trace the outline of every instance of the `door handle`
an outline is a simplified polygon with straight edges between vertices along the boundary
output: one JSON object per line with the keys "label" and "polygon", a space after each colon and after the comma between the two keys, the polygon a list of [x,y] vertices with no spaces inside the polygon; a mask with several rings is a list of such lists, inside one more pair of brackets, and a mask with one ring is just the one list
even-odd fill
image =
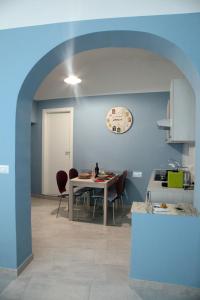
{"label": "door handle", "polygon": [[66,155],[70,155],[70,151],[65,151],[65,155],[68,156]]}

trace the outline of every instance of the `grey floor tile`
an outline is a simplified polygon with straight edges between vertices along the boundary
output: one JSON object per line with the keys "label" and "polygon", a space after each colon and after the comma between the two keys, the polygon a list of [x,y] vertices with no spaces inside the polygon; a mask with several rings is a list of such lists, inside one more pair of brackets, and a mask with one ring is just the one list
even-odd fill
{"label": "grey floor tile", "polygon": [[73,263],[66,266],[55,266],[51,275],[61,279],[65,278],[70,281],[75,283],[80,282],[78,283],[90,284],[95,281],[98,282],[106,282],[106,273],[102,266],[93,264],[85,263]]}
{"label": "grey floor tile", "polygon": [[138,280],[131,283],[130,286],[137,294],[137,295],[141,297],[141,299],[148,300],[196,300],[200,300],[200,289],[187,287],[183,286],[179,286],[171,284],[165,284],[154,282],[146,281],[142,281]]}
{"label": "grey floor tile", "polygon": [[19,277],[17,279],[12,281],[4,290],[0,295],[0,300],[21,300],[23,297],[25,289],[27,285],[30,280],[30,277],[23,278]]}
{"label": "grey floor tile", "polygon": [[91,288],[89,300],[103,300],[101,299],[108,300],[139,300],[143,299],[141,298],[136,294],[134,290],[129,287],[128,285],[124,284],[119,285],[107,284],[99,285],[93,284]]}
{"label": "grey floor tile", "polygon": [[73,300],[83,299],[84,300],[88,300],[90,289],[90,285],[84,284],[77,283],[79,284],[77,284],[65,279],[50,277],[45,278],[40,276],[33,276],[25,290],[23,297],[23,300],[49,300],[53,299],[60,300],[66,299]]}
{"label": "grey floor tile", "polygon": [[105,272],[106,279],[106,283],[117,284],[121,284],[129,282],[127,281],[128,275],[128,271],[126,266],[115,265],[111,265],[107,264],[107,265],[102,266]]}
{"label": "grey floor tile", "polygon": [[12,272],[1,270],[0,273],[0,295],[4,290],[12,281],[16,279],[16,274],[13,272]]}
{"label": "grey floor tile", "polygon": [[81,263],[86,262],[90,263],[94,262],[94,250],[92,249],[81,249],[79,247],[75,248],[61,249],[54,252],[53,263],[56,265],[62,265],[60,266],[67,264],[67,265],[72,262],[79,262]]}
{"label": "grey floor tile", "polygon": [[[61,213],[57,219],[56,216],[58,201],[38,198],[34,198],[32,202],[32,226],[33,248],[34,259],[18,278],[14,279],[8,276],[7,278],[0,273],[0,300],[93,300],[130,300],[200,300],[199,290],[190,288],[165,285],[160,285],[150,282],[135,282],[132,285],[128,279],[130,255],[130,237],[131,233],[130,220],[130,215],[127,210],[123,210],[123,216],[117,215],[117,226],[102,226],[102,216],[93,223],[91,215],[84,212],[84,220],[75,222],[70,222],[67,217],[67,211],[65,202],[61,208]],[[112,213],[108,216],[112,217]]]}

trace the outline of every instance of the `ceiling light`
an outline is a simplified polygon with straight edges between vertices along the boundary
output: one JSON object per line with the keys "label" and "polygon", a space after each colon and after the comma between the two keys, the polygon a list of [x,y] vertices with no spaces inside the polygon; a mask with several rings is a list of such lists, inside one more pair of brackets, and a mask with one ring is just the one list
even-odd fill
{"label": "ceiling light", "polygon": [[64,79],[64,83],[65,81],[66,83],[71,85],[75,85],[81,82],[82,80],[76,76],[75,75],[71,75]]}

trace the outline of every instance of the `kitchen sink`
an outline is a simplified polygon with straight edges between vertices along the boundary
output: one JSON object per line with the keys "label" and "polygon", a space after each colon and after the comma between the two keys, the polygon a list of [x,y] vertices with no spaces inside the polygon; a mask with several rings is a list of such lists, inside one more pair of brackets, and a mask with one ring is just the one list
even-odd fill
{"label": "kitchen sink", "polygon": [[156,170],[155,173],[154,180],[157,181],[167,181],[167,176],[168,170]]}

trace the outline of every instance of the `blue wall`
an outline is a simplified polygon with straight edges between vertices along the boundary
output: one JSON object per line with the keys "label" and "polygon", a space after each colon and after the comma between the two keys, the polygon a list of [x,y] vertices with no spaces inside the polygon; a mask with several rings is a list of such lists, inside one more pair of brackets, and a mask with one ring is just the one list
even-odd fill
{"label": "blue wall", "polygon": [[37,121],[37,102],[33,101],[32,104],[31,120],[31,124],[38,122]]}
{"label": "blue wall", "polygon": [[200,288],[200,257],[199,253],[200,245],[200,217],[192,216],[180,216],[152,214],[134,213],[132,215],[132,229],[131,256],[130,277],[134,279],[146,280],[171,283],[181,285],[186,285]]}
{"label": "blue wall", "polygon": [[[129,170],[127,185],[128,202],[144,200],[146,189],[150,175],[153,169],[167,167],[168,159],[173,158],[181,161],[181,156],[182,146],[173,144],[165,144],[166,132],[157,128],[156,121],[166,116],[166,107],[169,97],[169,93],[146,93],[142,94],[114,95],[89,97],[67,100],[54,100],[38,102],[38,115],[37,117],[38,123],[32,126],[32,193],[37,194],[41,194],[41,144],[42,122],[42,109],[67,106],[74,107],[74,166],[79,169],[88,169],[98,161],[100,168],[104,169],[122,171],[125,169]],[[130,109],[134,118],[134,122],[132,127],[127,133],[120,135],[113,134],[107,128],[105,122],[106,115],[109,109],[114,106],[124,106]],[[143,172],[143,178],[131,178],[132,170],[138,170]]]}
{"label": "blue wall", "polygon": [[[30,124],[32,101],[35,92],[44,77],[58,64],[75,53],[101,47],[128,47],[143,48],[158,54],[168,59],[177,65],[189,80],[197,98],[196,112],[197,116],[196,121],[198,127],[200,116],[200,80],[199,76],[200,70],[200,43],[199,39],[200,33],[200,13],[192,14],[108,19],[56,24],[0,31],[0,39],[1,43],[0,52],[0,96],[1,100],[0,121],[0,140],[1,144],[0,157],[0,163],[10,165],[10,173],[6,175],[0,175],[0,186],[2,201],[2,208],[0,212],[0,267],[15,268],[25,261],[27,255],[31,255],[31,221],[30,198]],[[195,204],[200,210],[200,132],[196,131],[196,171]]]}

